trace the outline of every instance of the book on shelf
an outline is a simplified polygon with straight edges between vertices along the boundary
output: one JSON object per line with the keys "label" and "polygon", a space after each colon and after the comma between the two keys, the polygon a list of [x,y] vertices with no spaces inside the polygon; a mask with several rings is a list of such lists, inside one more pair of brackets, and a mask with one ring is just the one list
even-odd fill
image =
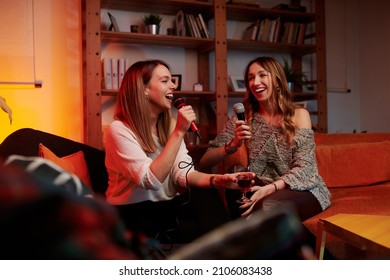
{"label": "book on shelf", "polygon": [[202,15],[200,13],[194,14],[185,13],[181,10],[177,12],[175,19],[176,33],[177,36],[185,36],[199,38],[210,38],[210,34]]}
{"label": "book on shelf", "polygon": [[125,74],[127,70],[130,66],[130,60],[127,58],[116,58],[106,57],[102,59],[102,88],[109,90],[118,90],[123,80]]}
{"label": "book on shelf", "polygon": [[274,38],[273,37],[273,42],[278,43],[280,42],[280,38],[282,29],[282,22],[280,18],[277,18],[276,22]]}
{"label": "book on shelf", "polygon": [[184,15],[185,20],[186,34],[186,36],[191,37],[196,37],[196,35],[194,29],[192,27],[191,21],[189,15],[187,14]]}
{"label": "book on shelf", "polygon": [[106,57],[102,59],[102,74],[103,72],[102,79],[102,87],[109,90],[112,89],[112,71],[111,73],[112,65],[111,58],[107,57]]}
{"label": "book on shelf", "polygon": [[281,35],[281,41],[279,41],[283,44],[287,44],[288,42],[288,40],[292,24],[292,22],[284,22],[283,25],[283,31]]}
{"label": "book on shelf", "polygon": [[248,26],[244,32],[243,36],[243,40],[252,40],[256,41],[257,39],[258,32],[260,24],[260,20],[261,19],[257,20],[253,23]]}
{"label": "book on shelf", "polygon": [[297,39],[296,44],[304,44],[305,37],[306,31],[306,24],[304,23],[300,23],[299,26],[298,36]]}
{"label": "book on shelf", "polygon": [[262,33],[258,35],[260,35],[260,41],[264,42],[268,42],[269,40],[269,36],[271,28],[271,20],[267,18],[263,20],[264,24],[262,29]]}
{"label": "book on shelf", "polygon": [[130,66],[131,66],[130,61],[128,58],[125,58],[125,74],[126,72]]}
{"label": "book on shelf", "polygon": [[275,38],[276,28],[278,20],[278,17],[277,19],[273,19],[271,20],[271,24],[268,40],[270,42],[275,42]]}
{"label": "book on shelf", "polygon": [[118,89],[119,77],[118,70],[119,72],[118,65],[118,59],[116,58],[111,58],[112,66],[111,70],[112,76],[112,89],[116,90]]}
{"label": "book on shelf", "polygon": [[123,58],[119,58],[118,61],[118,72],[119,76],[118,83],[118,88],[120,88],[120,86],[123,80],[126,69],[125,66],[125,59]]}
{"label": "book on shelf", "polygon": [[208,28],[208,26],[207,26],[201,13],[200,13],[197,15],[201,23],[202,27],[203,31],[204,29],[205,38],[210,38],[210,34]]}

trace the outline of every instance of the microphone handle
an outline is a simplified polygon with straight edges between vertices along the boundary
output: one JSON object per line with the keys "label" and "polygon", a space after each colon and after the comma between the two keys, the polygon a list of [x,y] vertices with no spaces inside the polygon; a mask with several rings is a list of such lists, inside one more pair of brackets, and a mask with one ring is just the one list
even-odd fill
{"label": "microphone handle", "polygon": [[238,119],[238,120],[242,120],[245,121],[245,114],[243,113],[238,113],[236,114]]}
{"label": "microphone handle", "polygon": [[203,141],[203,140],[200,134],[199,130],[195,130],[195,132],[200,141],[201,144]]}

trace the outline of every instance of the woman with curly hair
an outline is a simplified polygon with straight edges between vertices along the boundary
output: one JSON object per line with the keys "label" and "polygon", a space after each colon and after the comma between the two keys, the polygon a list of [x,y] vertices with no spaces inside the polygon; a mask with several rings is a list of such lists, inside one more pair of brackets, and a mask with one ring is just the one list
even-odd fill
{"label": "woman with curly hair", "polygon": [[[315,153],[314,133],[309,112],[304,108],[295,105],[292,101],[292,95],[287,85],[287,81],[281,64],[275,59],[271,57],[258,57],[249,62],[245,70],[245,84],[247,91],[243,103],[245,111],[245,120],[239,120],[236,115],[232,116],[223,129],[214,140],[210,141],[208,150],[203,156],[200,162],[201,169],[207,169],[226,159],[228,155],[247,160],[245,164],[257,175],[256,185],[250,188],[251,195],[245,203],[239,205],[230,197],[239,194],[226,189],[226,198],[233,216],[247,216],[255,209],[262,209],[267,211],[278,205],[286,203],[291,204],[295,207],[302,221],[319,213],[330,206],[330,194],[323,180],[318,172]],[[236,153],[241,156],[232,155]]]}

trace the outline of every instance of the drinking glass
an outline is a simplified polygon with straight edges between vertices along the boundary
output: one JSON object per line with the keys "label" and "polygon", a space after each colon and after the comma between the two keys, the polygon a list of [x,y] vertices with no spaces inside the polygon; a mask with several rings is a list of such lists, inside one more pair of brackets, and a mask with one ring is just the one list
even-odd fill
{"label": "drinking glass", "polygon": [[[245,196],[247,192],[251,186],[252,178],[249,176],[245,174],[240,174],[237,176],[238,182],[237,181],[238,184],[242,195],[240,199],[237,200],[237,204],[238,203],[242,204],[247,202],[251,202],[252,201]],[[250,172],[250,167],[246,165],[236,164],[233,168],[233,172],[235,173],[244,172]]]}

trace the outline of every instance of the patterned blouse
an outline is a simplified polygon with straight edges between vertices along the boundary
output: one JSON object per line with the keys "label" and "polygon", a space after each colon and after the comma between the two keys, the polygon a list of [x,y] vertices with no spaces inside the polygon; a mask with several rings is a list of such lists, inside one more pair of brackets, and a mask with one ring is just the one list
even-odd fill
{"label": "patterned blouse", "polygon": [[[260,114],[255,113],[252,125],[252,139],[248,142],[249,162],[252,171],[255,172],[258,178],[268,183],[281,179],[287,184],[287,188],[296,191],[310,191],[320,203],[322,210],[328,208],[330,204],[330,194],[323,180],[318,172],[315,150],[314,134],[313,130],[305,128],[296,129],[295,139],[296,143],[295,147],[290,147],[284,139],[279,139],[282,135],[281,127],[269,124]],[[209,142],[210,149],[222,146],[229,140],[234,138],[235,132],[235,123],[238,117],[234,116],[227,122],[224,128],[215,139]]]}

